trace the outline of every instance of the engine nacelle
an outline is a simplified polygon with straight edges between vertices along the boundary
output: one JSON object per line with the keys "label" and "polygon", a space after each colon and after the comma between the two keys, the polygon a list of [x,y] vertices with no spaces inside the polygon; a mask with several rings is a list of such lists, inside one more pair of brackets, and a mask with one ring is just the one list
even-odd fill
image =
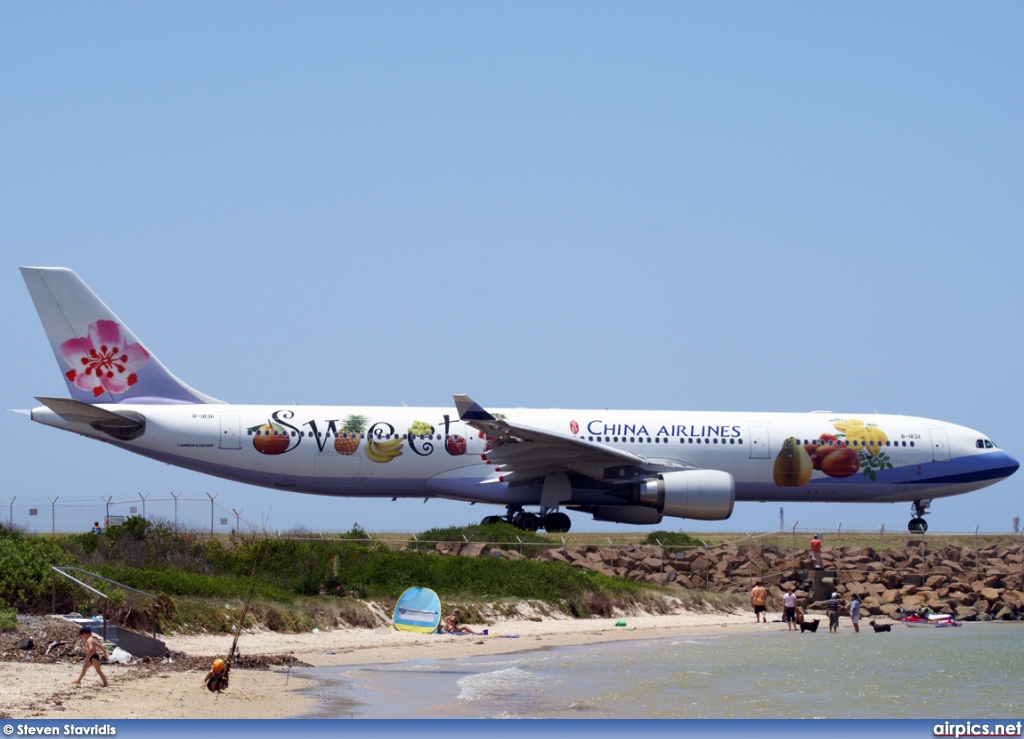
{"label": "engine nacelle", "polygon": [[656,509],[659,513],[669,516],[702,520],[724,520],[731,516],[735,500],[735,482],[732,475],[724,471],[697,469],[665,473],[637,485],[631,502]]}

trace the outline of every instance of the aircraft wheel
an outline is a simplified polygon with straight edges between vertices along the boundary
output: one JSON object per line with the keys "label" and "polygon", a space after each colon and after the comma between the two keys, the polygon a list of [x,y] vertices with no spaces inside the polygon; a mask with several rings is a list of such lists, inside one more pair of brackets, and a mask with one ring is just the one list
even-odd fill
{"label": "aircraft wheel", "polygon": [[480,525],[491,525],[499,523],[503,521],[503,518],[500,516],[494,515],[490,515],[483,518]]}
{"label": "aircraft wheel", "polygon": [[514,524],[516,527],[522,530],[533,532],[538,530],[540,522],[539,517],[531,513],[525,513],[525,512],[518,515]]}
{"label": "aircraft wheel", "polygon": [[545,516],[544,521],[544,526],[545,530],[551,533],[561,533],[568,532],[571,527],[571,519],[567,514],[560,512],[554,512]]}
{"label": "aircraft wheel", "polygon": [[913,518],[908,525],[908,531],[912,533],[925,533],[928,527],[927,522],[922,518]]}

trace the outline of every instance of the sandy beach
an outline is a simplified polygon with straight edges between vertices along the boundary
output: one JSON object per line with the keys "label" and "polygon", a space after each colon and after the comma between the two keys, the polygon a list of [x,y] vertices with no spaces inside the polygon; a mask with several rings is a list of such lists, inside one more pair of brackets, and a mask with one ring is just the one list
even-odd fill
{"label": "sandy beach", "polygon": [[[32,664],[6,662],[0,665],[3,689],[0,693],[0,718],[282,718],[308,714],[315,701],[297,692],[316,685],[301,670],[232,669],[230,688],[218,697],[204,689],[201,681],[206,672],[169,670],[160,665],[104,666],[111,687],[102,689],[97,675],[91,669],[80,688],[72,684],[81,669],[80,663]],[[243,632],[238,643],[243,655],[291,655],[312,667],[394,663],[426,658],[448,659],[622,640],[787,628],[782,623],[754,624],[752,613],[700,613],[680,611],[666,615],[632,615],[610,618],[576,619],[536,616],[524,611],[523,618],[489,624],[487,636],[400,633],[389,629],[345,629],[298,634],[267,632]],[[193,657],[222,657],[231,645],[230,636],[164,636],[168,649]]]}

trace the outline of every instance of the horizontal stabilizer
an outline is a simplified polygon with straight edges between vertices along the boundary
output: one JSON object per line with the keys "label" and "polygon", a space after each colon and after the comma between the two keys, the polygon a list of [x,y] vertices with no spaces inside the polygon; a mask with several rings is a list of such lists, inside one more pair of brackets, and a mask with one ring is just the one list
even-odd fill
{"label": "horizontal stabilizer", "polygon": [[106,433],[121,440],[128,440],[136,438],[144,432],[146,421],[145,417],[134,411],[113,412],[100,407],[72,399],[60,398],[36,397],[37,400],[67,422],[87,424],[92,428]]}

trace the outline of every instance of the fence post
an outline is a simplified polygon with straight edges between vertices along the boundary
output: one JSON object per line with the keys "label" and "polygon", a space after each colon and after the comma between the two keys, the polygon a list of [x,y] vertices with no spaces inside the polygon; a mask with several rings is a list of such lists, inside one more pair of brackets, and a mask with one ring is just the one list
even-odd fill
{"label": "fence post", "polygon": [[51,499],[47,496],[51,503],[51,534],[55,536],[55,504],[59,497],[59,495]]}
{"label": "fence post", "polygon": [[751,584],[751,575],[753,567],[752,560],[752,538],[750,532],[743,532],[746,534],[748,541],[748,583],[747,588],[749,592]]}
{"label": "fence post", "polygon": [[1024,530],[1019,532],[1019,553],[1022,557],[1021,562],[1021,574],[1020,578],[1021,582],[1021,589],[1024,590]]}
{"label": "fence post", "polygon": [[240,532],[240,513],[245,509],[240,509],[236,511],[233,507],[232,510],[236,517],[236,530],[235,528],[236,534]]}
{"label": "fence post", "polygon": [[146,500],[149,494],[143,495],[140,491],[139,495],[142,501],[142,515],[143,519],[146,519]]}
{"label": "fence post", "polygon": [[880,538],[879,553],[884,549],[884,537],[885,525],[883,522],[880,526],[879,534],[880,532]]}
{"label": "fence post", "polygon": [[842,524],[838,521],[837,528],[837,546],[835,564],[837,585],[839,585],[841,578],[840,574],[841,568],[841,560],[842,556],[841,547],[841,530]]}
{"label": "fence post", "polygon": [[709,550],[707,542],[701,539],[701,543],[705,550],[705,569],[704,573],[705,583],[705,591],[709,590],[708,574],[709,572]]}
{"label": "fence post", "polygon": [[799,522],[800,521],[793,521],[792,524],[792,546],[795,555],[796,545],[796,528]]}
{"label": "fence post", "polygon": [[7,499],[9,503],[9,524],[13,529],[13,503],[17,496],[12,497],[8,497]]}
{"label": "fence post", "polygon": [[170,494],[174,500],[174,522],[176,530],[178,526],[178,500],[183,493],[178,493],[176,496],[172,491]]}
{"label": "fence post", "polygon": [[975,542],[975,583],[978,579],[979,563],[980,556],[979,555],[978,532],[980,526],[976,525],[974,534]]}
{"label": "fence post", "polygon": [[211,536],[215,535],[214,534],[214,501],[218,494],[211,495],[207,492],[206,494],[210,500],[211,506]]}

